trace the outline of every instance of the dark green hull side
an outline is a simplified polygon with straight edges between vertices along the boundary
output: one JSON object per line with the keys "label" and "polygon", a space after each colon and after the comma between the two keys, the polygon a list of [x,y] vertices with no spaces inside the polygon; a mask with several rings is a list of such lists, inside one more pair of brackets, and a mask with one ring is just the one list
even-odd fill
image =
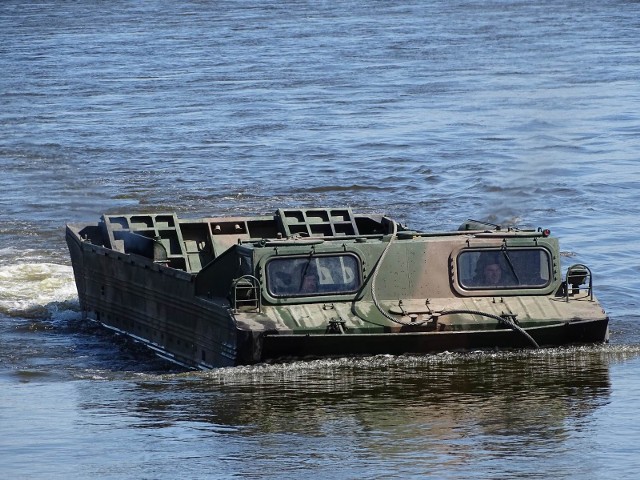
{"label": "dark green hull side", "polygon": [[[436,353],[447,351],[466,351],[479,349],[512,348],[526,348],[531,347],[530,341],[520,333],[509,329],[495,330],[400,333],[385,334],[305,335],[270,335],[265,338],[262,349],[265,359],[313,357],[388,354],[394,355]],[[562,346],[574,344],[597,343],[606,342],[608,337],[608,318],[588,321],[577,321],[550,326],[527,328],[527,332],[541,347]]]}
{"label": "dark green hull side", "polygon": [[187,367],[211,368],[256,362],[260,359],[245,356],[253,354],[253,334],[237,331],[228,306],[221,302],[208,301],[194,295],[193,276],[187,273],[156,265],[147,260],[120,253],[79,240],[76,236],[68,232],[67,237],[83,317],[97,322],[147,345],[163,357]]}

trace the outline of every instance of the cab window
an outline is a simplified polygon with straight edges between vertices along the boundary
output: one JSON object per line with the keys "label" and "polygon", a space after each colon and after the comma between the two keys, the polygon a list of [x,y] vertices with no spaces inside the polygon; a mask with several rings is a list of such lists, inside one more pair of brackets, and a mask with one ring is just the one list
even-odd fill
{"label": "cab window", "polygon": [[357,256],[350,254],[340,254],[338,255],[319,255],[300,257],[283,257],[270,260],[266,266],[267,285],[271,296],[307,296],[311,295],[353,293],[361,287],[360,263]]}
{"label": "cab window", "polygon": [[461,286],[466,289],[544,288],[549,285],[551,278],[551,259],[548,251],[542,248],[517,249],[474,250],[466,250],[460,253],[457,260],[458,280]]}

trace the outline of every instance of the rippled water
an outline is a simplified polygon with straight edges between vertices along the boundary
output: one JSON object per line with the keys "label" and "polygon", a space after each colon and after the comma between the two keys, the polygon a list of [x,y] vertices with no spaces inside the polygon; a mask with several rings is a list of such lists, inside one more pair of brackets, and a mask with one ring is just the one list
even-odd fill
{"label": "rippled water", "polygon": [[[636,232],[640,210],[640,53],[640,3],[634,1],[588,2],[515,1],[345,2],[16,2],[0,2],[0,441],[0,475],[7,478],[379,478],[634,478],[640,464],[640,423],[635,416],[640,397],[639,259]],[[610,346],[487,354],[357,358],[225,369],[201,373],[178,371],[130,343],[81,321],[64,239],[64,222],[94,221],[103,213],[176,210],[182,216],[273,212],[277,207],[346,205],[358,211],[384,212],[419,229],[450,229],[469,217],[551,229],[561,240],[565,263],[588,263],[594,273],[596,292],[612,317]]]}

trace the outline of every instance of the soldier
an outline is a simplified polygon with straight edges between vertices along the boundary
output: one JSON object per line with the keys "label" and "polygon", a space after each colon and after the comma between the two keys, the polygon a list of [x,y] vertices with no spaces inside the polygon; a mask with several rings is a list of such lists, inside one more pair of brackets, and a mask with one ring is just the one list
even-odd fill
{"label": "soldier", "polygon": [[303,278],[301,284],[300,291],[306,293],[313,293],[317,292],[318,286],[318,276],[314,273],[306,273]]}
{"label": "soldier", "polygon": [[501,285],[502,280],[502,269],[499,263],[489,263],[485,265],[483,270],[484,284],[491,286]]}
{"label": "soldier", "polygon": [[511,274],[503,268],[503,263],[500,258],[500,253],[483,253],[478,260],[476,267],[476,274],[473,281],[474,286],[490,287],[507,286],[516,284]]}

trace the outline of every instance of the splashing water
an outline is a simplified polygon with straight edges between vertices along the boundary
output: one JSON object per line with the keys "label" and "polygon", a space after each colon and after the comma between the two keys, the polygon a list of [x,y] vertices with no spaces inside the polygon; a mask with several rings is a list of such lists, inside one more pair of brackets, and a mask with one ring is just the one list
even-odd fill
{"label": "splashing water", "polygon": [[17,316],[31,318],[44,317],[48,318],[59,317],[65,311],[78,309],[77,291],[74,282],[72,268],[68,266],[49,263],[16,263],[18,264],[0,266],[0,312],[10,316]]}

